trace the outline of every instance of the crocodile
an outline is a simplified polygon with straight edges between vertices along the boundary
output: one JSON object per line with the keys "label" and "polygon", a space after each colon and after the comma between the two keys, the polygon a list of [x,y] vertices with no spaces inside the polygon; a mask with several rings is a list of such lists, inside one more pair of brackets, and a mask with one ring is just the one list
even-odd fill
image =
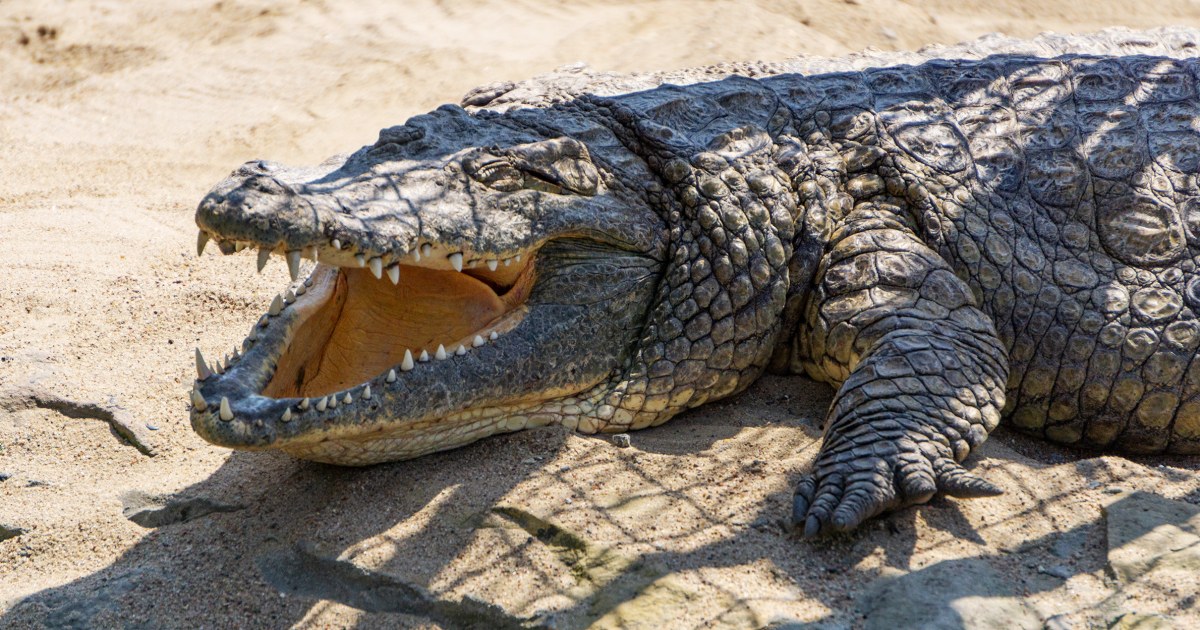
{"label": "crocodile", "polygon": [[190,422],[213,444],[239,449],[278,449],[300,458],[352,466],[399,460],[470,443],[485,436],[556,423],[584,433],[620,432],[658,425],[685,410],[734,395],[767,371],[806,375],[836,388],[814,465],[796,484],[792,518],[803,536],[848,530],[883,512],[945,495],[976,498],[1001,490],[962,464],[1000,422],[1064,445],[1138,453],[1200,454],[1200,188],[1199,30],[1168,28],[1017,40],[996,35],[961,45],[910,52],[728,64],[673,72],[620,74],[573,66],[521,83],[498,83],[381,132],[375,143],[310,168],[249,161],[212,189],[197,206],[198,253],[213,241],[224,255],[254,248],[259,270],[275,255],[285,259],[292,279],[232,355],[210,364],[197,349]]}

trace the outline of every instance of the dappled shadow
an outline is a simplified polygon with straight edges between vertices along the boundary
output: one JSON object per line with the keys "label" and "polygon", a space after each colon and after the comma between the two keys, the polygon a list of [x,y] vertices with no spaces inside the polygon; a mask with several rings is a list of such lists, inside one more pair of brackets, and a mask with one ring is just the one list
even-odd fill
{"label": "dappled shadow", "polygon": [[[415,519],[427,524],[434,536],[386,536],[392,554],[404,559],[416,544],[425,558],[446,549],[450,558],[470,530],[464,526],[476,512],[485,511],[535,467],[521,462],[531,457],[552,458],[565,440],[565,431],[546,429],[531,431],[408,462],[356,469],[303,462],[279,455],[235,453],[210,478],[181,492],[179,496],[198,496],[247,506],[243,511],[215,515],[155,530],[108,568],[67,585],[38,593],[19,603],[0,623],[5,626],[38,620],[55,627],[92,627],[111,624],[117,619],[155,620],[181,626],[203,625],[205,611],[181,609],[187,600],[161,596],[167,582],[171,591],[202,593],[207,609],[229,613],[267,614],[271,623],[290,624],[304,617],[309,603],[282,601],[264,581],[255,562],[277,550],[302,542],[337,551],[388,532],[398,524]],[[440,564],[428,566],[406,565],[406,579],[426,582],[442,568]],[[480,484],[479,479],[493,476],[498,467],[513,466],[507,482]]]}
{"label": "dappled shadow", "polygon": [[[865,603],[855,594],[880,578],[879,566],[931,579],[969,569],[984,576],[1020,576],[995,588],[996,581],[958,581],[954,591],[924,593],[931,606],[976,598],[1004,600],[1058,588],[1063,579],[1037,572],[1036,566],[1068,565],[1070,574],[1098,572],[1104,567],[1103,526],[1098,518],[1059,532],[1054,525],[1063,506],[1077,502],[1080,482],[1048,497],[1043,489],[1022,487],[1023,479],[1039,477],[1038,464],[1022,475],[1004,474],[1008,440],[984,446],[976,465],[1013,497],[1042,496],[1026,509],[1005,509],[988,519],[966,518],[958,501],[942,499],[875,519],[854,532],[813,540],[799,539],[787,522],[791,485],[815,454],[817,444],[803,415],[763,424],[779,412],[778,397],[805,385],[818,392],[807,409],[822,409],[830,390],[805,379],[767,377],[735,399],[737,414],[722,406],[700,408],[654,431],[665,441],[673,428],[687,442],[689,425],[710,426],[723,438],[690,452],[664,454],[641,450],[637,433],[629,449],[553,427],[512,434],[412,461],[355,470],[301,462],[278,455],[235,453],[209,479],[180,493],[248,507],[158,529],[107,568],[72,583],[30,596],[1,619],[2,625],[43,624],[61,628],[127,624],[130,619],[157,620],[168,626],[195,626],[213,618],[286,626],[346,622],[327,602],[354,607],[379,615],[400,626],[463,618],[412,603],[428,592],[437,606],[460,601],[470,611],[486,602],[502,604],[501,617],[469,617],[563,628],[581,627],[597,619],[630,622],[678,614],[686,626],[720,622],[749,628],[781,619],[802,619],[799,600],[834,624],[855,623]],[[1001,551],[994,546],[1019,531],[1051,531]],[[707,602],[703,614],[685,604],[697,597]],[[915,558],[954,558],[913,566]],[[171,591],[189,592],[200,597],[171,598]],[[205,611],[185,607],[198,600],[207,602]]]}
{"label": "dappled shadow", "polygon": [[[1067,541],[1081,532],[1087,541],[1104,540],[1098,522],[1044,535],[1000,555],[992,548],[999,532],[1045,527],[1056,520],[1051,508],[1078,500],[1069,490],[973,527],[957,501],[942,499],[871,521],[855,532],[810,541],[798,538],[786,522],[793,481],[815,455],[817,442],[804,415],[762,423],[779,413],[778,397],[806,386],[817,392],[807,410],[824,408],[830,390],[805,379],[767,377],[735,399],[737,414],[719,406],[698,409],[657,430],[663,441],[673,428],[687,442],[689,425],[710,426],[724,438],[682,454],[641,451],[637,433],[630,448],[552,428],[515,433],[412,461],[355,470],[309,463],[269,454],[235,453],[210,478],[180,494],[245,505],[246,509],[159,528],[107,568],[72,583],[32,595],[1,619],[2,625],[43,624],[66,628],[127,624],[130,619],[159,620],[170,626],[195,626],[213,618],[284,626],[346,623],[328,601],[372,612],[362,622],[381,614],[397,626],[419,625],[430,617],[454,627],[448,612],[412,604],[425,592],[437,606],[458,602],[471,611],[486,601],[502,605],[502,620],[570,629],[604,617],[609,621],[655,619],[675,608],[686,626],[717,622],[752,628],[782,617],[801,620],[798,601],[840,624],[857,617],[857,592],[880,576],[870,557],[898,572],[936,570],[912,564],[914,556],[945,557],[966,542],[993,571],[1026,576],[999,592],[961,592],[962,597],[993,598],[1055,588],[1062,580],[1034,572],[1027,564],[1066,563],[1052,554],[1057,547],[1072,558],[1071,571],[1090,572],[1103,567],[1103,549]],[[1000,474],[1007,449],[984,447],[977,465],[1012,495],[1039,491],[1020,488],[1019,477]],[[703,612],[685,605],[697,597],[707,602]],[[191,592],[187,599],[164,596],[171,591]],[[205,611],[186,608],[198,600],[206,602]],[[960,566],[947,559],[941,571]]]}

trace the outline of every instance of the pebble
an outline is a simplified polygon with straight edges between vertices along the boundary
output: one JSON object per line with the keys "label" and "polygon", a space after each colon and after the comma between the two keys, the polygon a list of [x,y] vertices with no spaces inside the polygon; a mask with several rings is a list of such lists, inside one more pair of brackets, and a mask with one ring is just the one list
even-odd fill
{"label": "pebble", "polygon": [[1065,580],[1070,578],[1072,574],[1070,570],[1066,567],[1061,565],[1056,565],[1050,567],[1038,566],[1038,572]]}
{"label": "pebble", "polygon": [[1045,621],[1045,630],[1071,630],[1076,627],[1068,618],[1066,614],[1059,614],[1048,618]]}
{"label": "pebble", "polygon": [[612,436],[612,443],[619,448],[626,448],[630,447],[631,443],[630,437],[628,433],[620,433]]}
{"label": "pebble", "polygon": [[760,531],[770,533],[781,529],[786,532],[788,528],[786,524],[781,522],[781,519],[773,519],[764,516],[756,519],[749,525],[753,528]]}
{"label": "pebble", "polygon": [[20,527],[4,524],[0,524],[0,542],[20,535],[26,532],[26,529]]}
{"label": "pebble", "polygon": [[1125,613],[1110,621],[1108,627],[1113,630],[1166,630],[1177,627],[1170,618],[1155,614]]}
{"label": "pebble", "polygon": [[1121,494],[1127,491],[1125,488],[1117,486],[1109,486],[1102,491],[1106,494]]}

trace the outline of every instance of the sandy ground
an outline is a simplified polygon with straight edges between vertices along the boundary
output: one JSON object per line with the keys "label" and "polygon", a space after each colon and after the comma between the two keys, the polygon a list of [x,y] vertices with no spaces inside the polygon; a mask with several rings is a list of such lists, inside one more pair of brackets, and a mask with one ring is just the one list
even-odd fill
{"label": "sandy ground", "polygon": [[[850,535],[803,542],[785,527],[792,485],[814,456],[829,391],[804,379],[765,378],[745,394],[634,435],[632,449],[551,428],[503,437],[419,460],[364,469],[339,469],[268,454],[234,453],[205,444],[189,428],[186,409],[194,345],[214,355],[236,343],[287,277],[280,263],[255,276],[250,256],[196,258],[193,209],[208,187],[252,157],[307,164],[373,141],[378,129],[457,98],[478,83],[529,77],[580,59],[605,70],[654,70],[732,60],[959,42],[989,32],[1089,31],[1108,26],[1200,25],[1200,5],[1187,1],[1133,2],[820,0],[745,2],[623,1],[199,2],[7,0],[0,7],[0,393],[0,515],[0,559],[0,627],[338,627],[455,626],[470,614],[572,627],[592,624],[634,627],[759,626],[849,627],[909,619],[884,596],[912,586],[905,599],[949,611],[948,627],[1014,624],[1105,625],[1127,613],[1163,614],[1181,626],[1197,622],[1195,572],[1125,581],[1107,565],[1113,532],[1103,506],[1130,505],[1133,489],[1200,504],[1197,462],[1179,459],[1137,461],[1057,450],[1002,431],[970,461],[1008,492],[1003,497],[970,501],[941,500],[877,520]],[[101,417],[115,405],[156,455],[149,457],[118,436]],[[152,514],[148,529],[125,516],[164,503],[175,508]],[[1192,531],[1183,520],[1163,526]]]}

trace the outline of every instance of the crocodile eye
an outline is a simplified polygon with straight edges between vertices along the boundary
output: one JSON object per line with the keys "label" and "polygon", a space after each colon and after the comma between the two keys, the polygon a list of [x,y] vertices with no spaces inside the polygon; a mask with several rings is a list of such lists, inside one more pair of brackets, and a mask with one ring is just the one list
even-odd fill
{"label": "crocodile eye", "polygon": [[592,162],[585,144],[571,138],[556,138],[550,140],[513,147],[506,153],[512,157],[514,165],[525,174],[526,187],[556,194],[572,194],[591,196],[598,192],[600,185],[599,171]]}
{"label": "crocodile eye", "polygon": [[554,182],[543,179],[536,175],[538,174],[525,172],[524,187],[527,189],[536,190],[553,194],[565,194],[568,192],[561,186]]}
{"label": "crocodile eye", "polygon": [[600,187],[599,172],[592,162],[585,146],[580,142],[567,138],[561,138],[502,149],[493,148],[476,152],[463,160],[464,171],[475,180],[495,190],[510,192],[525,189],[561,195],[573,194],[587,196],[595,195]]}

